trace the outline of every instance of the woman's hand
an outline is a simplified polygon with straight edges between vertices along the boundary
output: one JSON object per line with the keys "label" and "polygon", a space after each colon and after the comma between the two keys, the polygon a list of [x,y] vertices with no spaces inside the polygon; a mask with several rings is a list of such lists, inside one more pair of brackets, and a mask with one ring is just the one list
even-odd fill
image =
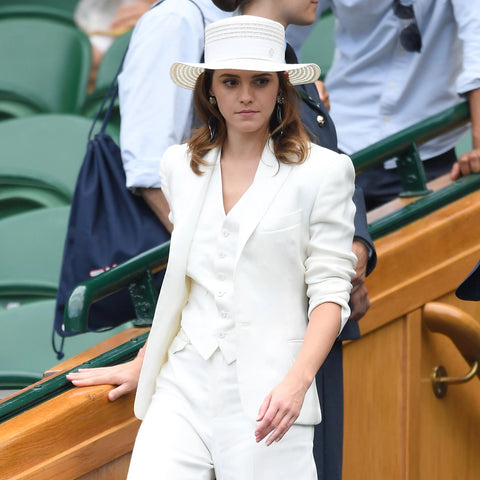
{"label": "woman's hand", "polygon": [[97,385],[114,385],[117,387],[109,392],[108,397],[109,401],[114,401],[136,389],[143,361],[143,348],[134,360],[122,364],[109,367],[105,367],[88,369],[81,369],[77,372],[66,375],[66,378],[70,381],[77,387],[81,387]]}
{"label": "woman's hand", "polygon": [[279,442],[298,417],[302,406],[305,395],[309,385],[305,385],[300,379],[291,374],[287,374],[284,380],[275,387],[267,396],[260,407],[257,420],[259,423],[255,431],[255,437],[257,442],[261,441],[268,435],[266,442],[267,446],[275,441]]}

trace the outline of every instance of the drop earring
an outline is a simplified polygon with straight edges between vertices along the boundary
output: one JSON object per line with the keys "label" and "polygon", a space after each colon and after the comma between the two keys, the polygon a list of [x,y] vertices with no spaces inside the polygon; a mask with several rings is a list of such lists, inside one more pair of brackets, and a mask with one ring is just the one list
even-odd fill
{"label": "drop earring", "polygon": [[215,117],[213,116],[212,115],[209,119],[208,123],[208,127],[210,134],[209,140],[211,144],[212,143],[214,139],[216,134],[217,122]]}
{"label": "drop earring", "polygon": [[[282,111],[282,105],[286,102],[284,97],[280,92],[277,96],[276,109],[276,118],[278,126],[282,125],[283,120]],[[283,130],[282,128],[279,132],[279,136],[283,135]]]}
{"label": "drop earring", "polygon": [[215,96],[211,95],[208,98],[209,101],[212,106],[216,107],[217,105],[217,101]]}

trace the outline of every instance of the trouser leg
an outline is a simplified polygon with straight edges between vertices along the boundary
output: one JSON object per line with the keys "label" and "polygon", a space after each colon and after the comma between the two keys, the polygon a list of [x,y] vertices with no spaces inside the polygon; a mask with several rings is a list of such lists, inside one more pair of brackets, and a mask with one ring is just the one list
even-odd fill
{"label": "trouser leg", "polygon": [[264,442],[256,444],[254,432],[257,423],[245,415],[240,399],[237,379],[236,362],[227,365],[221,352],[217,351],[207,360],[202,359],[191,345],[187,345],[184,349],[171,355],[168,362],[162,369],[151,405],[139,431],[132,457],[128,480],[168,479],[191,480],[277,480],[281,478],[300,478],[304,480],[316,480],[316,471],[312,453],[313,437],[313,426],[293,425],[281,441],[267,447]]}

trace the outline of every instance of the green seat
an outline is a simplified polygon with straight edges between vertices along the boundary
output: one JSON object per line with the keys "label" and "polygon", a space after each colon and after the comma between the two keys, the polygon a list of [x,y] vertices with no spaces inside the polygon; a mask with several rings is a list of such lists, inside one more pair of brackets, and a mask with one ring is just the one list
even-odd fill
{"label": "green seat", "polygon": [[[87,116],[94,117],[102,104],[102,101],[107,91],[119,68],[129,43],[132,32],[131,30],[116,38],[103,57],[98,69],[94,91],[88,95],[84,104],[81,108],[81,113]],[[120,117],[118,104],[118,100],[115,109],[112,113],[110,123],[119,126],[120,124]]]}
{"label": "green seat", "polygon": [[[75,25],[73,15],[73,11],[69,11],[69,9],[61,7],[61,3],[55,6],[54,5],[44,4],[40,1],[34,2],[28,2],[21,0],[13,2],[2,0],[0,7],[0,17],[15,16],[34,16],[68,23],[66,24]],[[64,5],[68,6],[68,1],[66,1]]]}
{"label": "green seat", "polygon": [[[88,133],[92,124],[91,119],[73,115],[63,115],[45,114],[30,117],[6,120],[0,123],[0,219],[12,213],[17,213],[33,208],[70,204],[78,173],[86,151]],[[114,139],[118,139],[118,130],[110,126],[109,131]]]}
{"label": "green seat", "polygon": [[324,79],[331,66],[335,49],[334,38],[335,18],[330,9],[329,11],[322,15],[309,35],[302,46],[301,53],[302,62],[312,62],[318,64],[322,70],[321,79]]}
{"label": "green seat", "polygon": [[35,7],[47,9],[68,15],[72,18],[77,4],[78,4],[79,0],[1,0],[0,9],[14,8],[21,9],[25,9],[29,7],[33,8]]}
{"label": "green seat", "polygon": [[[55,304],[55,300],[47,299],[5,310],[0,310],[0,388],[21,388],[41,379],[44,371],[59,363],[53,350],[51,342]],[[65,360],[89,348],[112,335],[132,326],[130,322],[108,331],[99,333],[91,332],[71,337],[65,339],[64,350]]]}
{"label": "green seat", "polygon": [[18,303],[25,303],[43,297],[55,298],[57,289],[68,222],[70,207],[64,207],[38,209],[30,212],[12,216],[0,221],[0,310]]}
{"label": "green seat", "polygon": [[3,88],[0,88],[0,121],[7,119],[34,115],[48,110],[43,101],[30,93],[28,97],[19,92],[15,92],[16,87],[10,85],[6,82],[4,82]]}
{"label": "green seat", "polygon": [[[85,100],[92,57],[91,47],[88,37],[74,25],[42,17],[20,15],[0,16],[0,83],[0,90],[29,99],[45,112],[66,113],[75,113]],[[12,100],[3,104],[0,97],[0,113],[6,111],[7,115],[14,116],[10,113]]]}

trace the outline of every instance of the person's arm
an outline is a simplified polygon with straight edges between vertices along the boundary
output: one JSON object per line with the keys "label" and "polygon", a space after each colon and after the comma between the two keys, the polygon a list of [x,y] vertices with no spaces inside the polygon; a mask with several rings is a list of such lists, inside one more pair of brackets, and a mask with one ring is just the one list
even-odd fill
{"label": "person's arm", "polygon": [[170,233],[172,232],[173,226],[169,219],[169,214],[170,210],[169,206],[162,189],[158,188],[147,188],[149,189],[141,188],[140,191],[143,198],[159,219],[161,222]]}
{"label": "person's arm", "polygon": [[266,441],[267,446],[275,441],[279,441],[293,424],[300,412],[306,392],[312,383],[315,375],[328,354],[338,334],[341,324],[341,307],[334,303],[323,303],[314,308],[311,314],[302,347],[293,365],[283,381],[274,388],[267,396],[261,406],[257,420],[260,422],[255,431],[255,438],[258,443],[269,435]]}
{"label": "person's arm", "polygon": [[451,179],[455,180],[461,176],[467,175],[471,173],[480,173],[480,88],[469,92],[468,96],[469,100],[471,116],[472,134],[472,150],[463,154],[454,165],[451,171]]}
{"label": "person's arm", "polygon": [[353,221],[355,208],[352,200],[355,172],[350,159],[344,155],[328,160],[330,171],[316,187],[319,191],[310,216],[310,228],[308,244],[309,255],[305,261],[305,279],[309,301],[309,320],[301,349],[295,361],[285,377],[265,398],[259,410],[258,419],[259,423],[255,431],[256,440],[260,443],[265,437],[267,446],[275,441],[279,441],[298,417],[307,391],[349,316],[348,302],[355,258],[351,251],[354,229]]}
{"label": "person's arm", "polygon": [[137,386],[145,352],[146,345],[139,350],[137,357],[131,361],[110,367],[106,367],[87,369],[81,369],[77,372],[69,374],[65,377],[77,387],[83,387],[97,385],[113,385],[117,386],[108,393],[108,400],[114,401],[136,389]]}
{"label": "person's arm", "polygon": [[[119,94],[121,117],[121,128],[120,141],[127,186],[131,189],[161,189],[161,184],[158,172],[160,160],[164,152],[170,145],[182,143],[190,133],[192,118],[192,93],[175,85],[169,75],[170,66],[176,61],[199,62],[203,51],[203,19],[198,9],[191,1],[180,1],[176,2],[164,2],[148,11],[139,21],[133,33],[123,70],[119,77]],[[163,222],[165,216],[161,204],[157,202],[159,193],[146,191],[144,197]]]}

